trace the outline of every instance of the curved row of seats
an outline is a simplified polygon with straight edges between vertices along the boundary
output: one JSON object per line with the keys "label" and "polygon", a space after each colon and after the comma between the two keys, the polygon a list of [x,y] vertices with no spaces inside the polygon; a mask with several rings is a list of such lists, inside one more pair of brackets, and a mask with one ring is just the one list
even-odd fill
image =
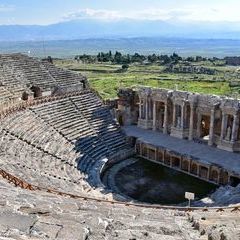
{"label": "curved row of seats", "polygon": [[62,69],[57,67],[50,63],[46,61],[40,61],[37,59],[21,54],[2,54],[0,57],[0,86],[3,86],[7,91],[11,92],[13,98],[17,97],[21,98],[24,91],[31,89],[31,86],[40,87],[42,91],[49,91],[54,92],[55,89],[60,87],[61,88],[68,89],[72,92],[74,87],[78,86],[78,90],[83,88],[82,85],[86,78],[81,75],[68,70]]}
{"label": "curved row of seats", "polygon": [[[55,80],[55,81],[59,86],[64,87],[74,86],[79,84],[79,78],[76,77],[76,72],[74,75],[72,71],[65,69],[59,68],[52,64],[47,61],[43,61],[42,64],[44,67],[48,72]],[[83,79],[82,75],[81,78],[82,79]]]}
{"label": "curved row of seats", "polygon": [[103,106],[99,98],[95,96],[94,92],[87,92],[86,94],[79,96],[74,96],[70,98],[77,108],[88,121],[97,133],[109,147],[113,151],[119,151],[123,145],[125,148],[125,141],[122,137],[122,134],[120,128],[117,124],[113,119],[107,107]]}
{"label": "curved row of seats", "polygon": [[199,239],[199,234],[197,230],[193,230],[190,223],[188,222],[186,213],[179,213],[173,210],[166,210],[143,208],[114,204],[108,204],[96,201],[83,201],[76,199],[40,191],[35,192],[22,189],[15,190],[13,186],[4,181],[0,181],[1,202],[0,209],[1,228],[0,235],[4,239],[54,239],[58,240],[67,239],[136,239],[140,240],[153,239],[184,240]]}
{"label": "curved row of seats", "polygon": [[[125,136],[121,131],[118,125],[112,117],[108,108],[104,106],[98,96],[90,90],[84,90],[76,96],[62,98],[51,102],[46,102],[21,111],[15,112],[2,119],[0,133],[1,138],[0,147],[0,156],[7,164],[2,164],[6,171],[12,170],[9,172],[20,177],[24,177],[24,172],[32,172],[36,179],[46,178],[50,179],[47,184],[53,180],[53,185],[58,186],[62,184],[55,182],[68,181],[70,177],[73,184],[78,184],[78,179],[85,178],[92,187],[101,186],[99,176],[96,172],[101,165],[119,151],[127,151],[129,148],[125,140]],[[32,183],[33,180],[30,173],[28,181]],[[11,158],[11,163],[7,160]]]}
{"label": "curved row of seats", "polygon": [[70,164],[66,161],[59,159],[52,155],[46,153],[41,150],[36,148],[22,140],[3,130],[1,131],[0,154],[0,163],[1,168],[8,172],[13,174],[18,177],[23,179],[28,182],[45,187],[55,188],[65,190],[71,192],[81,192],[83,183],[83,177],[79,171],[74,166]]}

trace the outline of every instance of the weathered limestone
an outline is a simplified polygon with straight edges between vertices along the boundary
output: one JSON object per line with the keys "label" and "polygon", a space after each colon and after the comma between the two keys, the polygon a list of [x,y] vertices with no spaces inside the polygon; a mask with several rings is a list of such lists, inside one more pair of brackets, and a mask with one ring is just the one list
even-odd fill
{"label": "weathered limestone", "polygon": [[191,108],[190,116],[189,131],[189,135],[188,139],[191,140],[193,140],[194,132],[194,116],[195,108],[194,104],[190,104],[190,110]]}
{"label": "weathered limestone", "polygon": [[130,147],[127,142],[117,123],[112,117],[110,111],[92,91],[89,90],[77,95],[71,95],[50,101],[40,101],[41,104],[29,107],[27,106],[19,111],[13,112],[1,118],[0,140],[1,167],[5,170],[15,174],[19,177],[24,176],[25,179],[40,185],[56,188],[70,189],[74,192],[81,191],[81,182],[85,179],[91,185],[96,187],[102,184],[99,178],[102,160],[111,160],[112,157],[116,158],[116,154],[123,155],[129,152]]}
{"label": "weathered limestone", "polygon": [[232,131],[232,136],[231,140],[233,143],[238,140],[238,136],[239,124],[239,114],[234,114],[234,119]]}
{"label": "weathered limestone", "polygon": [[216,146],[219,148],[229,151],[240,152],[240,130],[239,126],[240,122],[240,104],[239,100],[215,96],[196,94],[180,91],[172,91],[165,89],[160,89],[145,87],[140,87],[137,92],[139,99],[139,110],[133,110],[139,112],[138,126],[145,129],[150,129],[162,132],[178,138],[192,140],[208,144],[210,146]]}
{"label": "weathered limestone", "polygon": [[169,66],[165,71],[167,72],[180,73],[188,73],[205,74],[212,75],[216,74],[217,71],[213,69],[204,67],[195,66],[188,64],[190,65],[181,65],[177,66],[173,65]]}
{"label": "weathered limestone", "polygon": [[239,151],[240,144],[239,133],[239,117],[240,103],[238,100],[230,99],[224,99],[222,102],[220,107],[222,112],[222,119],[221,130],[220,143],[219,141],[218,147],[224,150],[231,151]]}
{"label": "weathered limestone", "polygon": [[[199,162],[197,158],[196,160],[190,156],[187,158],[179,153],[166,149],[155,146],[139,141],[138,140],[136,149],[138,155],[142,157],[162,165],[168,166],[175,169],[179,171],[187,172],[188,174],[213,183],[218,184],[227,184],[229,179],[228,178],[220,181],[220,174],[222,174],[221,168],[220,168]],[[158,153],[161,152],[161,158],[158,158]],[[154,153],[155,154],[151,154],[151,152]],[[145,149],[144,151],[141,149]],[[217,172],[217,174],[214,173]]]}
{"label": "weathered limestone", "polygon": [[[137,140],[136,152],[141,156],[147,159],[167,166],[174,167],[179,170],[211,182],[218,184],[230,184],[235,185],[240,183],[240,169],[239,154],[226,151],[211,147],[204,144],[193,142],[183,141],[180,139],[152,131],[148,131],[134,126],[128,126],[124,128],[126,133],[130,137],[135,137]],[[172,161],[177,155],[179,159],[179,164],[175,165]],[[150,153],[154,150],[155,154]]]}
{"label": "weathered limestone", "polygon": [[215,240],[222,239],[226,239],[237,240],[239,239],[240,231],[238,227],[239,212],[235,211],[227,210],[219,214],[218,214],[211,212],[205,212],[200,214],[192,213],[189,214],[189,218],[192,223],[194,228],[199,230],[199,231],[202,235],[207,237],[207,239]]}
{"label": "weathered limestone", "polygon": [[166,135],[168,132],[168,103],[166,100],[164,107],[164,129],[163,131]]}
{"label": "weathered limestone", "polygon": [[156,130],[156,101],[153,101],[153,130],[157,131]]}
{"label": "weathered limestone", "polygon": [[189,134],[189,128],[187,120],[187,113],[186,108],[188,92],[182,92],[174,91],[171,98],[175,110],[173,110],[173,124],[171,128],[171,133],[170,135],[175,137],[182,138],[187,138]]}
{"label": "weathered limestone", "polygon": [[215,109],[213,109],[211,110],[210,121],[210,125],[209,134],[209,138],[208,145],[212,146],[214,142],[214,129],[215,113]]}
{"label": "weathered limestone", "polygon": [[53,95],[60,95],[72,92],[80,91],[86,88],[88,85],[86,78],[81,75],[68,70],[62,69],[55,66],[47,61],[41,61],[37,59],[21,54],[0,54],[0,80],[1,84],[0,93],[2,93],[0,103],[1,104],[7,101],[9,102],[13,99],[31,100],[31,98],[41,97],[45,97]]}
{"label": "weathered limestone", "polygon": [[[155,112],[151,109],[151,99],[149,94],[151,93],[151,89],[147,89],[146,87],[143,94],[139,95],[139,100],[140,98],[142,102],[143,100],[143,112],[141,114],[141,118],[138,119],[138,126],[139,126],[146,129],[152,129],[154,124],[153,123],[153,114],[151,113]],[[138,110],[141,111],[142,111],[142,108]],[[155,123],[156,125],[156,122]]]}
{"label": "weathered limestone", "polygon": [[[76,199],[39,191],[29,191],[22,189],[16,190],[14,186],[3,181],[0,181],[0,190],[1,194],[0,207],[0,239],[54,239],[58,240],[67,239],[102,239],[103,237],[114,240],[123,239],[137,239],[141,240],[152,239],[185,240],[196,240],[200,239],[200,232],[192,228],[192,224],[188,219],[188,213],[182,211],[166,209],[167,210],[145,207],[140,207],[107,203],[97,201]],[[196,217],[203,212],[198,210],[194,213]],[[229,216],[231,221],[233,214]],[[237,233],[237,230],[233,233]]]}

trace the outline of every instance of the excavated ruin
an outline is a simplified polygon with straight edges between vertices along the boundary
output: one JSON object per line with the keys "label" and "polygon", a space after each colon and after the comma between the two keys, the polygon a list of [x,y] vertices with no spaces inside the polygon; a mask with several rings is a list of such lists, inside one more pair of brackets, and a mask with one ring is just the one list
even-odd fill
{"label": "excavated ruin", "polygon": [[[195,203],[196,207],[169,206],[150,204],[145,204],[129,199],[119,192],[115,191],[111,176],[107,177],[107,184],[104,185],[104,174],[118,163],[122,163],[136,154],[141,155],[138,151],[138,142],[126,133],[126,129],[122,129],[119,124],[113,116],[109,106],[105,105],[97,93],[89,87],[86,78],[81,75],[55,67],[53,64],[20,54],[0,55],[0,81],[1,85],[0,114],[1,121],[0,130],[0,239],[7,239],[180,239],[226,239],[237,240],[240,236],[240,210],[237,196],[239,188],[222,187],[208,199]],[[228,204],[212,204],[222,194]],[[118,110],[119,117],[125,115]],[[147,159],[152,155],[142,155]]]}

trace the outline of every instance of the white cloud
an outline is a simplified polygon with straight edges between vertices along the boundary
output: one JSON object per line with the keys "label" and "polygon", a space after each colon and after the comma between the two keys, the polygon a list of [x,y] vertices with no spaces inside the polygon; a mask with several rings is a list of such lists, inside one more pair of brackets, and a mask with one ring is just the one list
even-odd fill
{"label": "white cloud", "polygon": [[102,9],[97,10],[93,9],[88,9],[88,8],[86,9],[79,9],[78,11],[69,13],[64,15],[63,18],[63,19],[67,20],[80,19],[93,19],[110,20],[119,19],[123,17],[118,11],[111,11]]}
{"label": "white cloud", "polygon": [[160,9],[150,9],[139,11],[128,11],[122,12],[124,11],[119,11],[100,9],[97,10],[93,9],[79,9],[78,11],[69,13],[64,15],[63,19],[67,20],[80,19],[90,19],[109,20],[130,19],[144,19],[155,20],[160,19],[165,20],[170,18],[169,11],[164,10]]}
{"label": "white cloud", "polygon": [[10,5],[0,4],[0,12],[11,12],[15,10],[15,6],[14,5]]}
{"label": "white cloud", "polygon": [[64,15],[63,18],[64,20],[85,19],[96,19],[110,21],[115,20],[126,19],[149,20],[171,20],[171,19],[183,21],[230,21],[240,21],[240,16],[239,11],[237,6],[227,5],[219,5],[212,7],[206,7],[195,5],[194,5],[183,8],[162,9],[158,8],[154,9],[151,8],[143,10],[138,10],[120,11],[101,9],[80,9],[74,12],[69,13]]}

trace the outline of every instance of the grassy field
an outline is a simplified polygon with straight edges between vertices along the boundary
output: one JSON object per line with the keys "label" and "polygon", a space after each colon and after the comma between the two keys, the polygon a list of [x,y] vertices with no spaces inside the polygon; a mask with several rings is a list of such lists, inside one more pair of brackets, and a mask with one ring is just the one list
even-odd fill
{"label": "grassy field", "polygon": [[163,88],[183,90],[193,92],[239,97],[240,87],[231,87],[229,83],[233,81],[240,84],[240,76],[236,67],[220,66],[214,66],[214,64],[205,62],[201,65],[216,69],[218,71],[216,75],[198,74],[182,74],[168,73],[164,72],[165,67],[157,65],[130,65],[126,72],[118,71],[121,69],[121,65],[111,64],[86,64],[78,63],[73,60],[63,60],[55,60],[55,65],[80,72],[87,77],[92,87],[97,90],[104,99],[114,98],[117,96],[117,92],[120,87],[132,87],[140,85]]}

